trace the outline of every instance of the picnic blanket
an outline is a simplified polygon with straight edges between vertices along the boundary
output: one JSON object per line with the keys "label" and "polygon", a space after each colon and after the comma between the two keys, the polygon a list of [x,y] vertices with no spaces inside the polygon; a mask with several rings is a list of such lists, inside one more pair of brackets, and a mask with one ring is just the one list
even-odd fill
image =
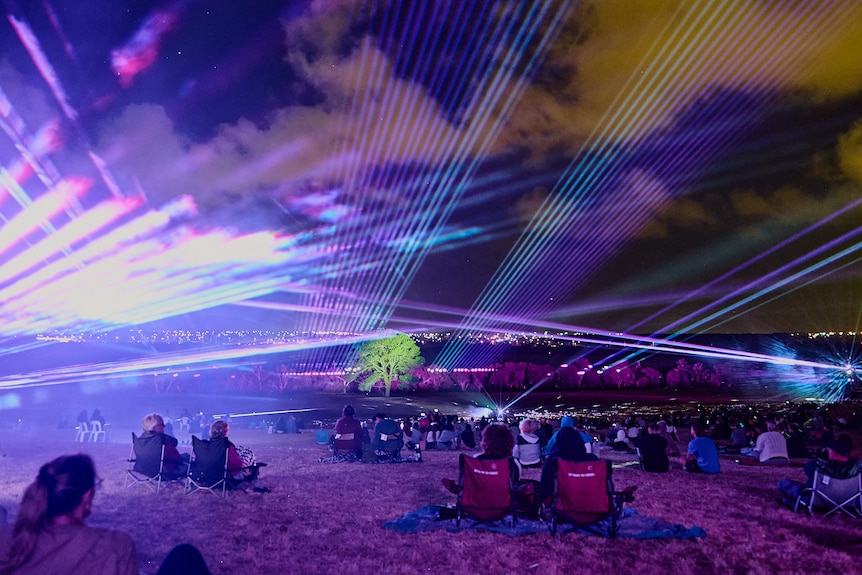
{"label": "picnic blanket", "polygon": [[[536,533],[549,533],[549,524],[539,520],[519,518],[516,525],[512,526],[508,520],[491,523],[485,523],[463,518],[460,527],[456,526],[454,520],[445,517],[450,517],[452,512],[451,508],[431,505],[404,514],[401,518],[383,524],[384,528],[406,533],[415,533],[443,529],[453,533],[464,530],[481,529],[513,536]],[[618,522],[619,528],[618,537],[637,539],[675,538],[682,539],[692,539],[706,536],[706,532],[698,526],[689,527],[639,515],[635,509],[625,508],[622,518]],[[585,534],[608,537],[608,524],[600,523],[593,526],[577,528],[569,524],[561,524],[558,529],[558,533],[562,534],[574,531]]]}
{"label": "picnic blanket", "polygon": [[375,458],[365,458],[359,459],[351,455],[333,454],[333,456],[325,458],[322,457],[317,460],[321,463],[355,463],[378,464],[389,464],[412,463],[422,463],[421,457],[411,454],[397,459],[393,458],[382,460]]}

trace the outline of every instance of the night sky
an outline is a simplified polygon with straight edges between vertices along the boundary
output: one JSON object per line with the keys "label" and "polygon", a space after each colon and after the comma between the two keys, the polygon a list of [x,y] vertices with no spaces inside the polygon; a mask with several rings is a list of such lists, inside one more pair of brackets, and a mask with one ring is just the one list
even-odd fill
{"label": "night sky", "polygon": [[[24,0],[4,2],[5,16],[0,22],[1,164],[0,209],[0,267],[0,337],[70,329],[100,330],[135,325],[235,328],[367,331],[379,328],[494,330],[596,329],[639,333],[859,331],[862,311],[862,49],[862,4],[856,1],[790,2],[713,1],[489,2],[208,1]],[[82,250],[147,213],[165,211],[180,198],[193,207],[162,224],[88,253]],[[111,221],[44,249],[38,247],[107,201],[131,204]],[[19,230],[20,216],[64,181],[80,186],[75,200]]]}

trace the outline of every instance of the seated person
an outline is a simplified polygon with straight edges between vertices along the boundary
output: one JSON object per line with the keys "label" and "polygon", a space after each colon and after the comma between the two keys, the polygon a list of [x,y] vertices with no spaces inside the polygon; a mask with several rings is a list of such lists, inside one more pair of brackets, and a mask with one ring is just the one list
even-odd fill
{"label": "seated person", "polygon": [[411,450],[417,449],[420,445],[422,434],[420,428],[419,422],[413,422],[410,431],[410,436],[407,442],[407,448]]}
{"label": "seated person", "polygon": [[144,417],[142,421],[142,427],[143,433],[139,436],[139,440],[144,441],[154,441],[164,446],[164,454],[163,477],[174,478],[185,476],[188,471],[188,462],[189,458],[188,454],[181,455],[177,449],[178,441],[176,438],[164,433],[165,429],[164,421],[161,415],[157,413],[151,413]]}
{"label": "seated person", "polygon": [[742,449],[740,453],[745,456],[758,458],[760,463],[770,465],[787,463],[789,459],[788,455],[787,442],[783,434],[777,431],[777,424],[773,421],[767,421],[767,431],[766,431],[757,436],[756,444],[753,449]]}
{"label": "seated person", "polygon": [[473,424],[471,422],[467,422],[461,434],[460,439],[462,445],[469,449],[476,449],[476,444]]}
{"label": "seated person", "polygon": [[612,442],[611,446],[614,451],[626,452],[630,451],[634,447],[630,444],[626,429],[620,428],[615,432],[615,436]]}
{"label": "seated person", "polygon": [[584,424],[576,424],[575,428],[578,432],[584,442],[587,453],[594,453],[598,455],[601,448]]}
{"label": "seated person", "polygon": [[701,423],[692,423],[691,432],[693,438],[688,445],[687,455],[680,459],[681,463],[686,471],[710,474],[717,474],[720,470],[720,464],[718,456],[718,450],[714,442],[706,434],[705,426]]}
{"label": "seated person", "polygon": [[678,446],[679,438],[675,426],[663,420],[658,421],[659,435],[667,441],[668,445],[666,452],[669,457],[676,457],[680,455]]}
{"label": "seated person", "polygon": [[437,449],[437,443],[440,432],[440,426],[438,422],[433,422],[429,424],[429,429],[426,435],[426,450]]}
{"label": "seated person", "polygon": [[350,453],[357,459],[362,459],[362,442],[363,430],[360,422],[354,418],[355,410],[351,405],[345,405],[342,411],[342,417],[335,423],[335,433],[333,437],[332,444],[333,449]]}
{"label": "seated person", "polygon": [[374,430],[372,438],[372,448],[377,456],[384,455],[396,456],[404,444],[403,437],[403,433],[396,421],[388,418],[384,413],[377,413],[374,417]]}
{"label": "seated person", "polygon": [[794,422],[790,424],[788,432],[786,436],[788,457],[793,458],[809,458],[811,455],[808,448],[808,440],[806,432],[802,430],[798,423]]}
{"label": "seated person", "polygon": [[222,439],[228,444],[227,469],[229,475],[234,481],[232,486],[238,486],[240,482],[247,481],[253,483],[256,478],[255,457],[253,453],[250,449],[236,446],[227,438],[229,431],[229,424],[223,420],[215,420],[210,427],[210,441],[215,441]]}
{"label": "seated person", "polygon": [[437,440],[437,448],[443,450],[449,450],[455,448],[455,439],[454,426],[450,423],[445,423]]}
{"label": "seated person", "polygon": [[94,409],[89,421],[93,422],[98,421],[103,427],[106,425],[106,421],[104,417],[99,409]]}
{"label": "seated person", "polygon": [[[97,476],[92,460],[87,454],[60,457],[42,466],[34,482],[28,486],[24,494],[15,524],[0,529],[0,572],[21,575],[43,575],[47,573],[94,573],[118,575],[138,575],[140,568],[133,539],[123,532],[86,526],[84,522],[90,514],[97,482]],[[210,575],[200,551],[189,545],[180,545],[170,552],[159,570],[161,575]]]}
{"label": "seated person", "polygon": [[635,420],[630,421],[626,430],[626,435],[628,442],[632,449],[636,449],[639,444],[640,434],[640,429],[637,424]]}
{"label": "seated person", "polygon": [[712,439],[715,441],[727,441],[731,439],[732,430],[726,418],[727,417],[720,416],[716,422],[712,434]]}
{"label": "seated person", "polygon": [[537,494],[537,501],[545,501],[553,495],[557,469],[556,459],[563,459],[569,461],[596,461],[600,459],[595,455],[587,453],[584,443],[579,433],[572,427],[568,427],[559,429],[553,450],[548,454],[542,467],[542,472]]}
{"label": "seated person", "polygon": [[554,445],[556,442],[559,431],[565,428],[574,428],[574,419],[570,416],[562,416],[560,424],[560,429],[553,433],[550,437],[547,444],[543,450],[542,453],[543,456],[548,456],[554,449]]}
{"label": "seated person", "polygon": [[781,478],[778,482],[778,489],[782,496],[782,500],[785,505],[792,508],[803,489],[812,487],[813,485],[815,471],[836,479],[843,479],[856,476],[860,473],[860,462],[850,456],[853,446],[852,440],[846,434],[842,434],[839,438],[829,443],[826,447],[827,455],[825,459],[821,458],[812,459],[805,464],[803,469],[808,480],[804,483],[792,480],[788,478]]}
{"label": "seated person", "polygon": [[504,459],[511,456],[514,446],[514,439],[507,426],[500,424],[488,424],[483,431],[480,444],[481,451],[473,457],[479,459]]}
{"label": "seated person", "polygon": [[520,467],[540,467],[542,462],[541,447],[539,437],[535,433],[538,429],[538,422],[532,419],[523,419],[519,424],[519,434],[515,441],[515,445],[512,454]]}
{"label": "seated person", "polygon": [[735,427],[731,433],[730,440],[730,447],[739,450],[749,447],[748,438],[744,423],[741,423]]}
{"label": "seated person", "polygon": [[651,423],[647,428],[647,433],[641,437],[639,448],[640,460],[643,470],[650,472],[665,472],[669,471],[669,461],[667,453],[667,440],[661,436],[660,429],[657,423]]}

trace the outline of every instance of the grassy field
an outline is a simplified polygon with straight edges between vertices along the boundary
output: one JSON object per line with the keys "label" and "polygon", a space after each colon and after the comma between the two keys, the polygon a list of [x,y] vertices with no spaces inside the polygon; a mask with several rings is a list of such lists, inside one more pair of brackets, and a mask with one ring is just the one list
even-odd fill
{"label": "grassy field", "polygon": [[408,535],[382,529],[382,524],[425,505],[453,503],[455,498],[442,487],[440,479],[457,477],[457,452],[426,452],[423,464],[379,465],[318,463],[318,458],[328,456],[327,448],[316,445],[312,433],[281,435],[237,427],[230,433],[234,442],[254,449],[259,461],[267,462],[261,481],[272,493],[230,493],[225,501],[208,494],[185,495],[173,485],[157,495],[142,487],[126,489],[124,480],[131,425],[115,425],[109,443],[74,443],[72,430],[27,428],[7,431],[2,443],[7,456],[0,459],[4,479],[0,499],[14,520],[21,495],[41,464],[58,455],[82,451],[92,455],[105,482],[95,502],[89,524],[127,531],[136,541],[143,574],[153,574],[170,547],[186,541],[200,547],[213,573],[343,573],[564,574],[575,570],[588,573],[689,574],[716,573],[833,573],[845,575],[862,572],[862,523],[842,516],[811,517],[786,510],[777,503],[776,481],[783,475],[803,479],[800,467],[744,467],[725,457],[719,476],[688,475],[677,466],[668,474],[649,474],[625,464],[633,456],[603,453],[603,457],[614,457],[616,486],[638,486],[634,508],[642,515],[705,529],[708,536],[697,541],[607,539],[572,533],[556,539],[545,533],[516,537],[477,531],[457,533],[438,531]]}

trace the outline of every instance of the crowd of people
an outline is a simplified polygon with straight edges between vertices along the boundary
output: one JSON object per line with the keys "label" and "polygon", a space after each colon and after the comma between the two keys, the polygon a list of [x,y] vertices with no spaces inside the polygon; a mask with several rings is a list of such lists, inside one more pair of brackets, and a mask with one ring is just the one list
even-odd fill
{"label": "crowd of people", "polygon": [[[722,459],[749,465],[786,465],[793,460],[805,460],[797,477],[781,478],[777,487],[783,503],[792,508],[804,489],[811,487],[815,472],[841,480],[861,474],[858,450],[850,435],[841,431],[861,422],[832,419],[827,411],[810,406],[782,405],[780,409],[730,409],[722,407],[685,416],[678,414],[627,417],[614,422],[565,415],[557,423],[546,419],[527,418],[498,421],[491,418],[468,419],[433,412],[396,420],[379,411],[370,421],[360,421],[353,406],[345,405],[331,435],[330,447],[357,462],[368,452],[377,459],[398,460],[403,449],[418,454],[426,450],[474,450],[476,459],[514,459],[517,465],[516,476],[521,485],[531,484],[531,489],[520,492],[534,502],[546,502],[552,494],[559,460],[582,462],[600,460],[603,451],[635,455],[644,473],[665,473],[675,468],[686,472],[712,475],[722,472]],[[99,482],[92,458],[80,454],[60,457],[43,465],[24,493],[16,521],[0,530],[0,573],[37,574],[81,572],[123,575],[139,572],[135,544],[126,533],[86,526]],[[178,442],[159,413],[151,413],[142,418],[140,439],[156,442],[164,449],[164,474],[167,479],[183,477],[189,470],[189,455],[179,453]],[[217,419],[208,428],[208,441],[223,441],[227,446],[227,470],[234,487],[248,482],[255,463],[253,452],[228,440],[229,422]],[[179,545],[164,560],[158,573],[209,574],[200,552],[190,545]],[[688,428],[692,439],[682,448],[678,430]],[[457,493],[458,486],[454,480],[444,479],[445,488]],[[538,469],[538,480],[525,479],[528,469]]]}

